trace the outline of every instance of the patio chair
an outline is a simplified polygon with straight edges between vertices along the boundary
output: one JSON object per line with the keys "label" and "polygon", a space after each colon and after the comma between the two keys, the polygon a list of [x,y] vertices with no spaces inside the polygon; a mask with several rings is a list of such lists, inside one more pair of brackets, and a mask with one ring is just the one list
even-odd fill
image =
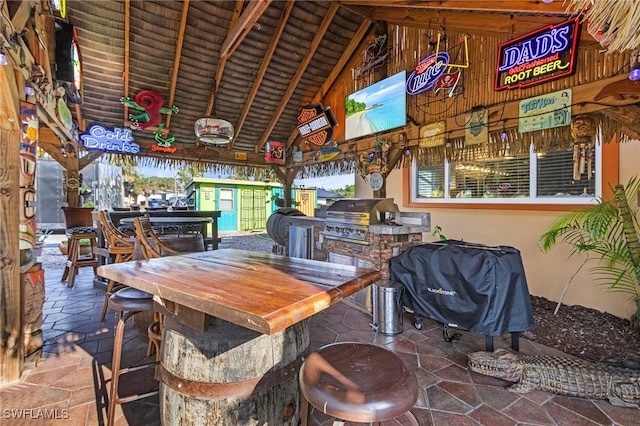
{"label": "patio chair", "polygon": [[[94,227],[92,213],[93,207],[62,207],[65,221],[65,234],[68,240],[68,256],[66,265],[61,280],[62,281],[68,280],[67,287],[73,287],[75,277],[79,269],[83,267],[92,267],[95,275],[97,272],[97,258],[94,250],[97,242],[97,229]],[[87,239],[90,241],[90,253],[86,255],[80,254],[80,242]]]}
{"label": "patio chair", "polygon": [[163,243],[153,229],[148,214],[143,216],[134,218],[134,224],[136,239],[142,254],[145,259],[151,259],[171,255],[181,254],[181,252],[174,249]]}
{"label": "patio chair", "polygon": [[[99,212],[99,216],[102,232],[107,250],[110,256],[113,256],[113,263],[127,262],[133,259],[135,243],[135,239],[121,232],[113,223],[108,212],[105,210]],[[107,288],[100,321],[104,321],[107,311],[109,298],[112,294],[126,286],[122,284],[118,283],[113,280],[109,280]]]}

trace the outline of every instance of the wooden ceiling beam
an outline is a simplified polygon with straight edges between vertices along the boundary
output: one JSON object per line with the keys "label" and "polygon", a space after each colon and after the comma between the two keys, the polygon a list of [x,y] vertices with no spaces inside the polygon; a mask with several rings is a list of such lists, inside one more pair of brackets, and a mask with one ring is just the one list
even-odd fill
{"label": "wooden ceiling beam", "polygon": [[14,28],[21,30],[27,26],[27,23],[31,17],[34,8],[38,2],[31,0],[23,0],[19,5],[17,9],[11,19],[11,22]]}
{"label": "wooden ceiling beam", "polygon": [[[534,31],[550,24],[550,20],[557,20],[557,24],[567,19],[568,15],[555,15],[551,17],[542,15],[518,15],[507,11],[503,14],[487,13],[479,13],[430,9],[372,7],[368,6],[348,6],[351,10],[373,21],[385,21],[389,24],[394,25],[437,30],[444,28],[451,31],[467,32],[472,35],[506,38],[514,37]],[[592,41],[593,39],[586,30],[586,26],[582,26],[581,39]]]}
{"label": "wooden ceiling beam", "polygon": [[236,24],[230,28],[227,37],[223,43],[220,54],[220,58],[226,58],[230,56],[241,43],[253,26],[259,19],[269,6],[272,0],[261,0],[259,1],[251,1]]}
{"label": "wooden ceiling beam", "polygon": [[339,7],[338,3],[332,2],[325,16],[323,21],[317,30],[306,54],[298,68],[295,75],[293,76],[287,89],[282,98],[278,107],[275,111],[271,120],[261,138],[256,146],[255,151],[256,155],[262,149],[278,121],[303,75],[311,61],[315,53],[330,25]]}
{"label": "wooden ceiling beam", "polygon": [[[39,148],[46,152],[46,153],[66,170],[68,169],[67,162],[67,157],[60,152],[60,142],[56,143],[42,142],[40,139],[38,142],[38,148]],[[40,132],[42,135],[42,128]]]}
{"label": "wooden ceiling beam", "polygon": [[140,147],[140,152],[137,156],[156,158],[167,160],[175,159],[180,162],[180,160],[210,163],[219,163],[235,165],[246,165],[258,167],[265,167],[269,166],[264,162],[264,157],[256,154],[243,152],[246,156],[246,160],[241,160],[237,159],[235,154],[240,151],[228,151],[225,149],[215,149],[202,146],[198,147],[192,144],[186,143],[174,143],[173,147],[177,149],[175,153],[171,154],[164,153],[152,150],[152,146],[156,144],[154,141],[143,141],[137,140],[136,142]]}
{"label": "wooden ceiling beam", "polygon": [[[129,81],[130,59],[130,31],[131,13],[130,0],[125,0],[124,13],[124,58],[123,81],[123,98],[129,98]],[[129,121],[128,107],[126,103],[124,105],[124,117],[123,122],[125,123]]]}
{"label": "wooden ceiling beam", "polygon": [[[288,0],[287,4],[284,9],[278,26],[275,31],[262,61],[247,99],[238,121],[235,127],[235,136],[237,137],[241,131],[243,125],[248,115],[269,65],[286,25],[296,0]],[[228,146],[229,151],[234,146],[232,141]]]}
{"label": "wooden ceiling beam", "polygon": [[[213,110],[215,103],[215,97],[219,87],[220,82],[222,78],[228,57],[228,56],[219,58],[219,62],[214,79],[214,82],[207,105],[204,114],[205,117],[209,117]],[[231,18],[229,27],[232,28],[234,27],[239,19],[241,14],[244,1],[242,0],[236,0],[234,11]]]}
{"label": "wooden ceiling beam", "polygon": [[[336,80],[349,60],[350,60],[354,52],[365,37],[372,23],[372,21],[365,19],[357,30],[348,46],[344,49],[343,53],[336,64],[332,71],[327,78],[316,95],[314,97],[312,103],[320,102]],[[292,131],[286,143],[286,149],[289,149],[299,136],[297,128]]]}
{"label": "wooden ceiling beam", "polygon": [[[183,46],[189,7],[189,0],[184,0],[183,4],[181,20],[176,47],[176,51],[174,59],[172,81],[171,79],[170,87],[168,105],[170,108],[174,106],[175,94],[176,89]],[[168,131],[170,124],[172,114],[170,110],[166,115],[165,125],[164,128]]]}
{"label": "wooden ceiling beam", "polygon": [[83,169],[94,161],[99,158],[105,154],[105,152],[93,150],[92,151],[88,151],[87,154],[82,157],[78,159],[79,170]]}
{"label": "wooden ceiling beam", "polygon": [[449,0],[427,1],[385,0],[340,0],[339,3],[345,6],[368,6],[392,8],[400,8],[416,10],[444,10],[493,12],[514,13],[542,14],[547,15],[567,15],[565,2],[559,1],[549,3],[545,3],[538,0],[524,0],[520,1],[508,0],[479,1],[469,0]]}

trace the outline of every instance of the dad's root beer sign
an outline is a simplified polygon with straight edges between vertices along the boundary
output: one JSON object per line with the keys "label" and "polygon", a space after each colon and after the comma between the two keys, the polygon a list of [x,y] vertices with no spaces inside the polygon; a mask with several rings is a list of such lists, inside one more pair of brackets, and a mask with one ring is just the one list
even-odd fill
{"label": "dad's root beer sign", "polygon": [[507,89],[523,88],[569,76],[574,73],[576,65],[577,44],[579,39],[579,17],[554,25],[550,25],[502,44],[498,48],[497,62],[494,89],[497,91]]}

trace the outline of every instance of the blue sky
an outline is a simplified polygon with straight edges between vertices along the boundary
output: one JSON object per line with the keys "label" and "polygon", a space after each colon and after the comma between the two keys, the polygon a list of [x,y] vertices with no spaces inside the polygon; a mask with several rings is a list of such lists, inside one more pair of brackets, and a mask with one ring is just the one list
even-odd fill
{"label": "blue sky", "polygon": [[[348,175],[333,176],[307,179],[297,179],[293,182],[299,186],[323,188],[329,190],[341,189],[347,187],[345,186],[355,184],[355,174],[350,174]],[[164,169],[153,167],[138,166],[137,170],[140,175],[148,177],[150,176],[163,177],[175,177],[175,169],[169,168]]]}

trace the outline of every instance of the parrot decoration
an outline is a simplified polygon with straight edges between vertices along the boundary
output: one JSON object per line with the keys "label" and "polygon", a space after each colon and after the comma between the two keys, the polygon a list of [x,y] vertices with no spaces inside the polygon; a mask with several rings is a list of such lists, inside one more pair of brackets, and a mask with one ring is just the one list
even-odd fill
{"label": "parrot decoration", "polygon": [[130,126],[133,130],[138,130],[153,127],[157,127],[154,137],[159,146],[169,146],[175,141],[175,137],[164,138],[163,131],[164,126],[162,114],[178,113],[179,109],[175,106],[168,108],[163,106],[165,99],[160,93],[149,90],[143,90],[136,94],[133,100],[127,97],[120,98],[122,103],[134,109],[139,112],[129,114]]}

